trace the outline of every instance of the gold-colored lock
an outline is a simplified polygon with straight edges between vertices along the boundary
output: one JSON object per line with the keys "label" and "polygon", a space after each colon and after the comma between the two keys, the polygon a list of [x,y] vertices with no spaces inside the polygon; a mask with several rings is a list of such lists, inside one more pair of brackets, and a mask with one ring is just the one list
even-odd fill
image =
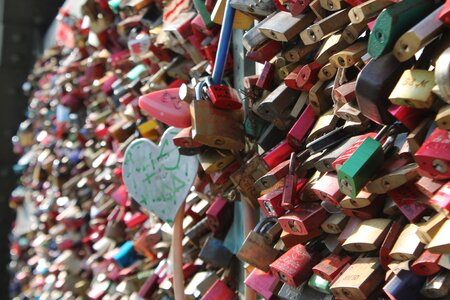
{"label": "gold-colored lock", "polygon": [[313,22],[316,16],[312,13],[302,14],[294,17],[290,12],[279,11],[275,14],[270,16],[259,28],[260,31],[269,38],[273,40],[279,41],[286,42],[292,39]]}
{"label": "gold-colored lock", "polygon": [[325,94],[326,82],[324,81],[317,81],[311,88],[309,91],[309,101],[311,105],[315,115],[320,115],[326,112],[331,106],[331,98],[330,96]]}
{"label": "gold-colored lock", "polygon": [[426,221],[422,223],[419,223],[418,226],[416,233],[420,240],[423,244],[429,244],[434,237],[447,219],[445,215],[441,213],[437,213]]}
{"label": "gold-colored lock", "polygon": [[438,113],[435,118],[435,122],[438,128],[444,129],[446,130],[450,130],[450,105],[446,105],[439,109]]}
{"label": "gold-colored lock", "polygon": [[341,233],[347,223],[349,217],[341,213],[336,213],[338,214],[331,214],[321,225],[322,230],[327,233],[330,234],[337,234]]}
{"label": "gold-colored lock", "polygon": [[321,68],[318,74],[318,76],[319,80],[324,81],[332,79],[336,74],[337,70],[338,69],[331,64],[332,63],[327,63]]}
{"label": "gold-colored lock", "polygon": [[433,105],[434,95],[431,91],[435,84],[434,72],[425,70],[406,70],[403,74],[388,99],[394,104],[399,105],[409,106],[417,108],[429,108]]}
{"label": "gold-colored lock", "polygon": [[355,103],[345,103],[336,111],[336,115],[342,119],[347,120],[345,121],[359,122],[357,123],[365,122],[367,119],[361,112]]}
{"label": "gold-colored lock", "polygon": [[373,193],[370,193],[364,190],[363,190],[359,192],[355,198],[352,198],[348,196],[345,196],[340,202],[340,206],[344,208],[348,208],[351,209],[367,207],[368,206],[376,199],[377,195]]}
{"label": "gold-colored lock", "polygon": [[349,8],[347,8],[336,12],[315,23],[304,30],[300,33],[300,37],[305,45],[308,45],[316,43],[320,41],[324,38],[333,33],[346,26],[350,21],[348,15]]}
{"label": "gold-colored lock", "polygon": [[389,229],[390,219],[375,218],[363,221],[355,232],[349,236],[343,244],[343,248],[347,251],[352,252],[367,252],[372,251],[376,249],[380,246],[384,239]]}
{"label": "gold-colored lock", "polygon": [[367,42],[357,42],[351,45],[345,49],[335,54],[330,57],[330,62],[337,68],[348,68],[356,64],[367,51]]}
{"label": "gold-colored lock", "polygon": [[363,3],[352,8],[349,12],[349,17],[352,23],[361,23],[369,20],[373,18],[379,14],[379,12],[388,6],[393,4],[393,2],[388,0],[370,0]]}
{"label": "gold-colored lock", "polygon": [[329,62],[330,57],[335,53],[344,49],[348,46],[348,44],[343,38],[341,33],[337,33],[332,35],[325,40],[321,45],[316,55],[315,56],[315,62],[321,65],[324,65]]}
{"label": "gold-colored lock", "polygon": [[450,220],[447,219],[442,225],[439,229],[438,231],[430,242],[427,246],[427,248],[430,252],[443,254],[450,253],[450,237],[449,233],[450,227]]}
{"label": "gold-colored lock", "polygon": [[334,114],[332,109],[326,112],[322,115],[320,117],[315,124],[307,138],[306,141],[307,145],[309,143],[320,136],[336,128],[339,118]]}
{"label": "gold-colored lock", "polygon": [[367,22],[362,22],[358,23],[351,23],[345,27],[342,33],[342,37],[348,44],[352,44],[353,43],[360,37],[362,33],[368,29]]}
{"label": "gold-colored lock", "polygon": [[206,174],[210,174],[214,172],[218,171],[224,168],[230,164],[235,160],[235,156],[229,151],[223,150],[218,150],[211,148],[207,148],[199,154],[199,160],[202,167]]}
{"label": "gold-colored lock", "polygon": [[368,183],[366,187],[369,192],[379,194],[383,194],[389,191],[401,186],[406,183],[415,179],[418,177],[418,166],[415,162],[401,167],[399,169],[392,172],[384,175],[375,179]]}
{"label": "gold-colored lock", "polygon": [[384,272],[377,257],[362,257],[364,258],[359,258],[336,279],[330,288],[334,296],[339,299],[348,300],[360,300],[367,299],[370,294],[375,290],[384,279]]}
{"label": "gold-colored lock", "polygon": [[416,153],[417,151],[421,146],[426,137],[428,131],[433,120],[430,118],[424,118],[419,124],[407,137],[407,142],[412,153]]}
{"label": "gold-colored lock", "polygon": [[407,224],[401,233],[393,247],[389,255],[392,259],[400,261],[415,259],[420,255],[423,250],[424,244],[422,244],[416,233],[418,226],[414,224]]}

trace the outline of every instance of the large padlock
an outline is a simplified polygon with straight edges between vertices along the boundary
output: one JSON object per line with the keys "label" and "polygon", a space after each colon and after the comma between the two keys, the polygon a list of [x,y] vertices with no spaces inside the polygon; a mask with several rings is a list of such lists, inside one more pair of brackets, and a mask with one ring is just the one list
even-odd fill
{"label": "large padlock", "polygon": [[243,116],[241,110],[224,110],[217,108],[209,101],[205,100],[201,100],[202,96],[202,84],[199,84],[196,88],[196,96],[197,100],[192,102],[190,106],[192,119],[192,138],[196,141],[202,144],[221,149],[230,149],[239,150],[244,148],[244,137]]}
{"label": "large padlock", "polygon": [[[261,221],[247,236],[241,247],[236,255],[241,260],[248,263],[253,266],[267,273],[270,269],[269,266],[280,254],[280,250],[274,249],[274,245],[277,241],[277,239],[272,240],[264,236],[264,231],[268,230],[267,226],[276,226],[276,221],[272,218],[266,218]],[[281,233],[281,229],[279,227],[278,238]]]}

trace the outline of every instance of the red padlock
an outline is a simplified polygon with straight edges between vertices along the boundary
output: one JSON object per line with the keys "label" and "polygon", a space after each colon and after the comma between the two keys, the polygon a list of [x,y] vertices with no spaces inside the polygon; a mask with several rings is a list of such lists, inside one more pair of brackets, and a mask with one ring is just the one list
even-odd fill
{"label": "red padlock", "polygon": [[292,211],[283,216],[281,216],[278,220],[284,231],[292,234],[301,235],[306,235],[311,232],[320,227],[323,222],[328,216],[328,214],[324,208],[317,202],[302,202],[299,206]]}
{"label": "red padlock", "polygon": [[275,69],[275,65],[268,61],[267,60],[264,64],[263,68],[259,77],[256,83],[256,86],[261,88],[265,90],[272,90],[274,81]]}
{"label": "red padlock", "polygon": [[317,196],[320,199],[335,206],[339,206],[339,202],[344,198],[344,194],[340,191],[337,176],[337,174],[329,172],[320,177],[315,184],[311,188]]}
{"label": "red padlock", "polygon": [[430,276],[435,274],[439,272],[441,268],[439,264],[438,264],[440,259],[442,255],[440,254],[431,253],[430,251],[426,250],[424,250],[422,254],[411,264],[410,269],[411,271],[417,275],[422,276]]}
{"label": "red padlock", "polygon": [[450,181],[449,181],[440,188],[433,196],[429,201],[429,202],[435,209],[439,211],[443,211],[446,215],[448,215],[450,211]]}
{"label": "red padlock", "polygon": [[290,153],[291,153],[295,150],[289,145],[287,139],[285,139],[282,141],[276,146],[264,154],[262,158],[270,169],[271,169],[278,165],[288,157]]}
{"label": "red padlock", "polygon": [[283,195],[283,188],[278,188],[273,191],[266,194],[258,198],[258,202],[263,212],[266,216],[273,216],[277,217],[281,216],[286,212],[285,210],[281,205],[281,203]]}
{"label": "red padlock", "polygon": [[428,206],[420,202],[421,197],[424,203],[425,201],[424,196],[417,188],[413,183],[409,183],[393,190],[387,192],[388,195],[393,201],[399,209],[405,216],[410,222],[415,223],[421,220],[422,217],[426,214],[428,210]]}
{"label": "red padlock", "polygon": [[419,172],[423,171],[425,176],[440,180],[443,179],[450,179],[450,133],[446,130],[436,128],[426,140],[415,154],[414,157],[419,166]]}
{"label": "red padlock", "polygon": [[302,142],[312,127],[314,126],[316,118],[313,110],[311,105],[308,104],[298,119],[291,128],[287,135],[287,139],[289,144],[296,149],[300,149]]}
{"label": "red padlock", "polygon": [[212,103],[217,107],[223,109],[231,110],[235,110],[240,109],[242,105],[241,101],[237,92],[234,88],[228,86],[222,85],[209,85],[207,92],[210,98]]}
{"label": "red padlock", "polygon": [[313,267],[312,271],[317,275],[328,281],[333,281],[343,269],[353,261],[352,257],[346,256],[340,256],[335,254],[331,254],[325,258],[318,264]]}

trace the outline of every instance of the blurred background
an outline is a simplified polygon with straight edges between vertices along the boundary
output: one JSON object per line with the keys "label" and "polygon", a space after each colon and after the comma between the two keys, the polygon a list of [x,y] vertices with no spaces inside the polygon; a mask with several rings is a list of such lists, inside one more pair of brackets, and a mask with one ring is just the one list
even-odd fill
{"label": "blurred background", "polygon": [[[14,218],[8,204],[9,195],[17,180],[12,170],[17,158],[12,152],[11,139],[17,130],[19,123],[25,119],[25,112],[27,105],[27,97],[23,95],[22,86],[36,59],[46,46],[52,43],[52,24],[57,14],[59,8],[65,2],[56,0],[0,0],[0,97],[1,101],[0,116],[0,299],[8,299],[8,287],[9,277],[6,269],[9,259],[8,235]],[[49,34],[45,34],[50,29]]]}

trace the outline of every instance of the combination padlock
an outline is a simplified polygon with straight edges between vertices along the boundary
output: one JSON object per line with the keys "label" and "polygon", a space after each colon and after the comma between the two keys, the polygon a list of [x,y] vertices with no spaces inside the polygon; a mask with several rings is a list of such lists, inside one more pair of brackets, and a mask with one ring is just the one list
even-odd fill
{"label": "combination padlock", "polygon": [[[384,154],[392,147],[395,140],[397,128],[400,124],[396,123],[391,126],[385,126],[377,135],[374,139],[367,137],[364,141],[345,163],[342,166],[337,172],[339,183],[339,187],[344,194],[350,197],[355,197],[368,182],[381,166],[384,160]],[[394,134],[387,138],[383,146],[379,141],[380,139],[385,138],[385,134]]]}

